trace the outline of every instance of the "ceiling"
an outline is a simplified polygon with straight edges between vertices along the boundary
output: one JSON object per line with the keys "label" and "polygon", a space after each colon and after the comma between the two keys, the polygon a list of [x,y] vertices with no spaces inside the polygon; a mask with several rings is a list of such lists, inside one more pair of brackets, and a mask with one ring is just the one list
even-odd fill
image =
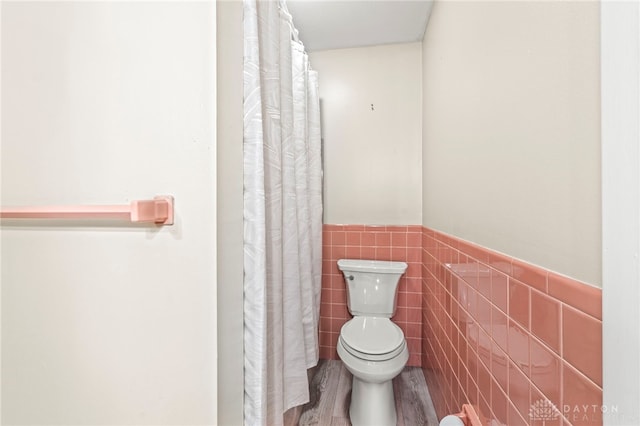
{"label": "ceiling", "polygon": [[307,51],[344,48],[418,41],[422,40],[434,0],[287,0],[287,6],[293,18],[294,24],[299,32],[299,37]]}

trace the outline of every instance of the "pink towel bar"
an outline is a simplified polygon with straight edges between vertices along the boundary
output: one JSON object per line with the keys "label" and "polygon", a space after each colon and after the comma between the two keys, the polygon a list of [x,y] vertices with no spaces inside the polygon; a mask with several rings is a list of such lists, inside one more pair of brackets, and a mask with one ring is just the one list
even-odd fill
{"label": "pink towel bar", "polygon": [[150,200],[134,200],[128,205],[95,205],[51,206],[23,207],[3,208],[0,211],[0,218],[52,219],[120,219],[143,223],[154,223],[158,225],[172,225],[174,220],[174,201],[172,196],[157,196]]}

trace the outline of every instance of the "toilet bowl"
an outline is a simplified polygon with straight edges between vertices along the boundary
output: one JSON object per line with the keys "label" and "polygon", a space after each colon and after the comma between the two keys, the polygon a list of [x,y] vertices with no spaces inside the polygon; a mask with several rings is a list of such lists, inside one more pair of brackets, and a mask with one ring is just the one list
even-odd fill
{"label": "toilet bowl", "polygon": [[[397,420],[393,390],[392,379],[400,373],[408,361],[409,353],[402,331],[387,318],[370,318],[356,317],[344,325],[338,341],[337,351],[347,370],[353,374],[351,402],[349,412],[352,425],[395,425]],[[394,339],[394,344],[388,344],[381,338],[376,342],[372,340],[366,343],[374,343],[374,345],[362,346],[362,339],[350,339],[349,328],[353,331],[359,327],[358,321],[364,324],[364,332],[374,339],[376,331],[382,330],[382,334],[393,326],[397,328],[401,341],[398,345]],[[363,319],[378,321],[388,320],[389,325],[385,326],[367,324]]]}
{"label": "toilet bowl", "polygon": [[407,266],[405,262],[391,262],[343,259],[337,262],[339,269],[343,272],[347,286],[347,301],[349,310],[355,317],[343,325],[337,344],[337,353],[349,372],[353,375],[351,399],[349,413],[352,426],[395,426],[397,418],[393,390],[392,379],[400,373],[408,361],[409,353],[402,330],[389,319],[395,314],[397,285]]}

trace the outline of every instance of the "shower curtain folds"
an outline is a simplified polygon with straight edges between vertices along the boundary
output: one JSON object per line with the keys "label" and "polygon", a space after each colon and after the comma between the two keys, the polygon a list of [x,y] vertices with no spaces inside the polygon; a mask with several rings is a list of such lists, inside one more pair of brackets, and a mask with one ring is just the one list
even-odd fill
{"label": "shower curtain folds", "polygon": [[296,40],[293,24],[284,2],[244,0],[244,267],[245,425],[281,425],[286,409],[309,402],[307,369],[316,365],[318,360],[318,331],[321,271],[322,185],[319,99],[316,73],[311,70],[303,45]]}

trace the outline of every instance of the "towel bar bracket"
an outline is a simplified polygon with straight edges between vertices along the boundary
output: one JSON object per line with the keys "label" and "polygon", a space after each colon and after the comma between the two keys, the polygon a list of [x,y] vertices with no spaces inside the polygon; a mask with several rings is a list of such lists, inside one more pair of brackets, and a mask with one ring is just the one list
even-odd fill
{"label": "towel bar bracket", "polygon": [[173,206],[173,196],[157,196],[152,200],[147,200],[133,201],[131,204],[131,222],[153,222],[159,225],[173,225],[174,221]]}

